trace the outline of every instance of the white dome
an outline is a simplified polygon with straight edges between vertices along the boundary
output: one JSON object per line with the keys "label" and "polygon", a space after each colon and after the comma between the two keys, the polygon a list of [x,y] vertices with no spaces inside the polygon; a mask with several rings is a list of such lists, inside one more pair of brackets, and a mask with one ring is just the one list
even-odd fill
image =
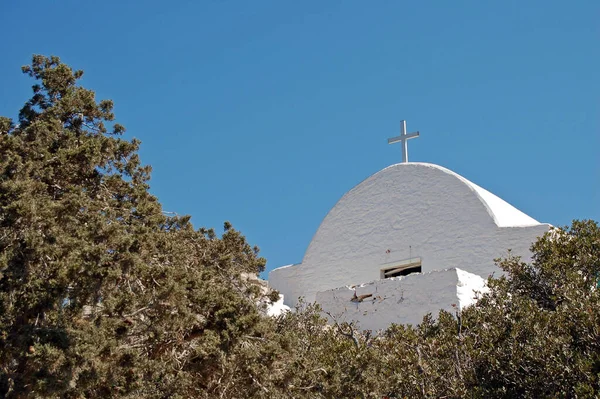
{"label": "white dome", "polygon": [[426,163],[399,163],[386,168],[378,173],[382,173],[389,168],[402,167],[405,165],[420,165],[437,169],[458,179],[468,186],[471,190],[475,192],[478,197],[485,206],[498,227],[521,227],[539,225],[540,223],[500,198],[456,173],[438,165]]}

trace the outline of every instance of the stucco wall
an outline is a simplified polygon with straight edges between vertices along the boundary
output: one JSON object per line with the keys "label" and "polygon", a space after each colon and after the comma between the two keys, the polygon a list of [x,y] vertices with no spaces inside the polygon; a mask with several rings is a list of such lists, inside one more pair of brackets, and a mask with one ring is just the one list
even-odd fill
{"label": "stucco wall", "polygon": [[[460,270],[453,269],[420,274],[415,274],[403,277],[375,281],[355,287],[357,295],[371,294],[371,296],[358,303],[351,301],[355,289],[344,287],[317,293],[316,299],[327,316],[335,319],[340,322],[358,321],[360,329],[380,330],[388,327],[391,323],[402,324],[419,324],[425,314],[430,313],[436,317],[440,309],[453,313],[471,303],[476,294],[473,290],[479,291],[483,290],[483,280],[479,277]],[[458,290],[462,290],[460,296]]]}
{"label": "stucco wall", "polygon": [[[422,272],[456,268],[487,278],[491,273],[501,273],[492,260],[506,255],[509,248],[527,261],[530,257],[529,246],[550,227],[546,223],[523,227],[498,227],[493,214],[494,210],[477,192],[478,187],[450,171],[436,165],[416,163],[406,163],[391,166],[370,177],[344,195],[324,219],[309,246],[301,264],[274,270],[269,274],[270,285],[284,293],[287,305],[294,306],[298,297],[303,295],[309,303],[316,299],[316,293],[337,287],[359,284],[379,279],[381,265],[416,257],[422,258]],[[506,203],[501,219],[518,221],[528,217]]]}

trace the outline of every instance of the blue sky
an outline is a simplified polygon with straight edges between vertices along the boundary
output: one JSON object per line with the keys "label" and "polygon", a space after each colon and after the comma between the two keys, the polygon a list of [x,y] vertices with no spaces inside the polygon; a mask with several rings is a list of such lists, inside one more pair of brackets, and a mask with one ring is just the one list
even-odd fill
{"label": "blue sky", "polygon": [[31,81],[20,73],[20,66],[29,63],[32,53],[53,54],[86,74],[80,83],[96,91],[98,99],[113,98],[118,122],[127,126],[127,136],[142,139],[141,160],[153,166],[152,192],[160,198],[165,210],[193,216],[194,225],[220,228],[227,219],[261,249],[268,260],[267,269],[299,261],[323,217],[344,193],[376,171],[401,160],[400,145],[387,146],[386,138],[398,135],[400,120],[406,119],[409,131],[420,130],[421,137],[409,142],[410,160],[443,165],[497,195],[538,220],[562,226],[582,217],[600,220],[600,51],[600,1],[442,1],[420,2],[386,1],[107,1],[98,2],[5,0],[0,3],[0,23],[4,33],[0,45],[0,115],[15,116],[30,94]]}

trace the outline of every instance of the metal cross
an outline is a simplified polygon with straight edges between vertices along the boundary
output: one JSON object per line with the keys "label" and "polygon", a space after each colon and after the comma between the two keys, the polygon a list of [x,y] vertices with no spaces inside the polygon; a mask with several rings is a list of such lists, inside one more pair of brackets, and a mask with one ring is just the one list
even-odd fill
{"label": "metal cross", "polygon": [[407,143],[408,139],[419,137],[419,131],[407,134],[406,131],[406,121],[402,119],[401,124],[401,135],[396,137],[390,138],[388,140],[388,144],[393,144],[398,142],[402,142],[402,162],[407,164],[408,160],[408,154]]}

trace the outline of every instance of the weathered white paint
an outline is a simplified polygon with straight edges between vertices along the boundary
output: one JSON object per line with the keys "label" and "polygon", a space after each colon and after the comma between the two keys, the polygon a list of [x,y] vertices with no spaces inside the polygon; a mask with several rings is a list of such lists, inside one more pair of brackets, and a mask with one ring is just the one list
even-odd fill
{"label": "weathered white paint", "polygon": [[284,295],[280,294],[278,300],[267,306],[267,315],[270,316],[275,317],[280,315],[291,310],[288,306],[284,304]]}
{"label": "weathered white paint", "polygon": [[[412,274],[407,276],[375,281],[352,288],[344,287],[325,291],[317,293],[316,300],[327,315],[339,322],[357,322],[361,329],[377,330],[384,329],[392,323],[403,324],[419,324],[425,314],[430,313],[435,317],[441,309],[453,313],[473,303],[478,295],[477,291],[485,291],[484,280],[477,276],[458,269],[441,270],[422,274]],[[358,303],[351,302],[355,289],[358,296],[369,294],[373,295]]]}
{"label": "weathered white paint", "polygon": [[[549,224],[541,224],[492,194],[455,173],[437,165],[422,163],[402,163],[388,167],[368,178],[344,195],[324,219],[309,246],[301,263],[273,270],[269,275],[269,284],[285,295],[285,303],[293,308],[301,295],[310,303],[317,298],[317,293],[341,287],[379,280],[381,265],[404,261],[414,257],[421,257],[423,275],[413,277],[425,281],[435,275],[427,272],[458,268],[486,279],[492,273],[501,273],[492,260],[506,255],[510,248],[513,254],[522,256],[525,261],[530,259],[529,245],[550,228]],[[432,306],[439,308],[442,302],[447,304],[441,292],[431,296]],[[448,280],[449,287],[457,285]],[[425,313],[419,310],[420,317]]]}
{"label": "weathered white paint", "polygon": [[455,269],[458,278],[457,289],[457,294],[459,306],[459,311],[475,303],[481,294],[489,292],[489,288],[487,286],[487,281],[478,275],[472,274],[460,269]]}
{"label": "weathered white paint", "polygon": [[535,226],[540,224],[539,222],[527,215],[493,194],[477,185],[463,178],[459,175],[455,175],[464,180],[465,184],[468,184],[477,194],[485,205],[489,213],[498,227],[520,227]]}

